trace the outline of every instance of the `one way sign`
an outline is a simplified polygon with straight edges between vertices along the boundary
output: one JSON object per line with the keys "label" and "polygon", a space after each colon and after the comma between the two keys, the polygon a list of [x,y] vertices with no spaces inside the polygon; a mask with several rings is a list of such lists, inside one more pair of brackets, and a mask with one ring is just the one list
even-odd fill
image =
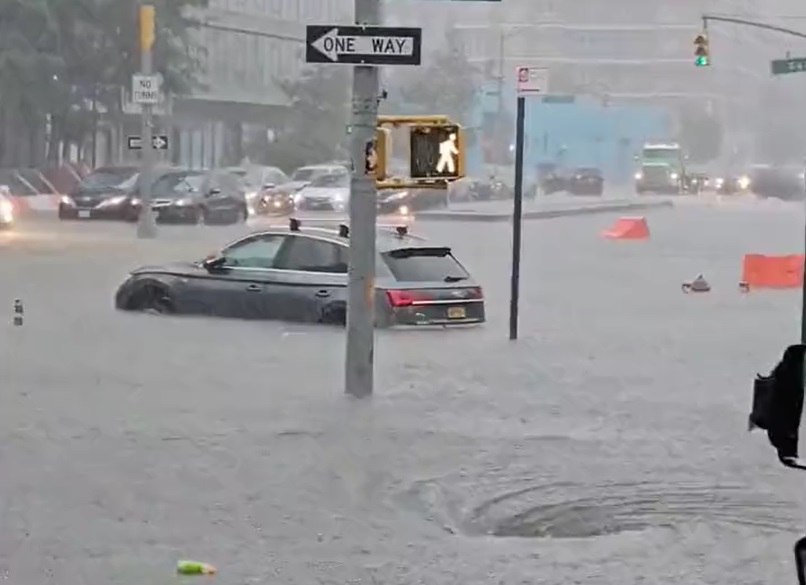
{"label": "one way sign", "polygon": [[[167,150],[169,145],[169,140],[167,135],[154,135],[151,142],[153,150]],[[137,135],[127,136],[127,145],[129,150],[142,150],[142,137]]]}
{"label": "one way sign", "polygon": [[421,28],[364,26],[308,25],[306,29],[306,63],[327,63],[379,65],[421,65],[421,46],[422,32]]}

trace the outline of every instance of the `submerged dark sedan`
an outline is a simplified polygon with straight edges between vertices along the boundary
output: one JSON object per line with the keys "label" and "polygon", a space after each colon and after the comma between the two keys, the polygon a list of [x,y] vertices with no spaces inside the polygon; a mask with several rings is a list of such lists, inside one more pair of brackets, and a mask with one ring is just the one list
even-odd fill
{"label": "submerged dark sedan", "polygon": [[[277,227],[249,235],[227,246],[219,253],[203,261],[140,268],[134,271],[116,292],[115,305],[120,310],[202,315],[248,319],[271,319],[344,325],[346,320],[349,237],[349,228],[345,225],[332,229],[305,227],[293,217],[287,227]],[[380,327],[403,325],[455,325],[481,323],[485,320],[484,300],[481,288],[453,255],[451,249],[408,234],[407,227],[380,231],[377,242],[378,260],[375,287],[376,324]]]}

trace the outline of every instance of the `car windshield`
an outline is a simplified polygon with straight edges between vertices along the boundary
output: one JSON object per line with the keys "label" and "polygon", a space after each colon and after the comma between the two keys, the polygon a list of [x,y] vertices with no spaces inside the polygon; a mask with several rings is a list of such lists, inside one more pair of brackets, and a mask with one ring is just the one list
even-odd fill
{"label": "car windshield", "polygon": [[134,186],[139,174],[137,170],[126,168],[118,169],[100,169],[92,173],[82,180],[79,186],[83,189],[88,190],[115,189],[126,189]]}
{"label": "car windshield", "polygon": [[644,148],[642,155],[643,160],[648,161],[675,161],[679,159],[680,155],[680,150],[677,148]]}
{"label": "car windshield", "polygon": [[313,179],[316,175],[321,174],[321,169],[312,167],[305,167],[298,169],[294,172],[292,177],[292,181],[309,181]]}
{"label": "car windshield", "polygon": [[311,183],[311,187],[332,187],[345,188],[349,187],[349,175],[345,173],[343,174],[333,174],[325,175],[315,178]]}
{"label": "car windshield", "polygon": [[205,176],[201,173],[172,173],[161,177],[155,182],[152,188],[152,193],[153,197],[169,198],[173,199],[187,196],[192,193],[200,192]]}
{"label": "car windshield", "polygon": [[403,282],[456,282],[468,279],[469,275],[459,262],[455,259],[449,248],[403,248],[382,254],[385,263],[396,279]]}

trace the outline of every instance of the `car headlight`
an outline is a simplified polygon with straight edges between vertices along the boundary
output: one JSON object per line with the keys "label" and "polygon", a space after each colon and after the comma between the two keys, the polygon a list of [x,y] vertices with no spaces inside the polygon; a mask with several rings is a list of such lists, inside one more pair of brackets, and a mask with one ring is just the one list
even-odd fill
{"label": "car headlight", "polygon": [[123,203],[128,198],[125,196],[117,196],[105,200],[99,204],[99,207],[105,207],[118,205]]}
{"label": "car headlight", "polygon": [[71,206],[75,206],[75,202],[72,197],[66,196],[62,196],[60,199],[60,203],[64,205]]}
{"label": "car headlight", "polygon": [[345,198],[344,199],[344,195],[340,194],[336,194],[333,196],[333,200],[336,202],[343,202]]}
{"label": "car headlight", "polygon": [[4,199],[0,201],[0,217],[4,222],[8,222],[12,221],[14,209],[13,204],[9,201]]}
{"label": "car headlight", "polygon": [[410,211],[407,205],[401,205],[398,210],[398,212],[402,215],[409,215]]}
{"label": "car headlight", "polygon": [[189,198],[184,198],[176,201],[175,204],[178,206],[189,206],[193,204],[193,200]]}
{"label": "car headlight", "polygon": [[750,178],[746,176],[743,176],[739,178],[737,182],[740,189],[746,189],[750,186],[751,182]]}
{"label": "car headlight", "polygon": [[673,181],[675,181],[679,179],[679,174],[674,172],[673,171],[670,175],[670,179]]}
{"label": "car headlight", "polygon": [[636,172],[634,176],[635,180],[640,180],[643,178],[643,174],[640,172]]}

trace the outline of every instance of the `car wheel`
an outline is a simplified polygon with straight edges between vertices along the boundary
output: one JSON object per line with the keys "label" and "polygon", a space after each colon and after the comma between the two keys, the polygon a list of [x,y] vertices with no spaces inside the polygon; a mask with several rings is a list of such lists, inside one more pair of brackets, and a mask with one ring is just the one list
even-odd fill
{"label": "car wheel", "polygon": [[136,310],[147,313],[158,315],[170,314],[174,313],[174,307],[167,290],[163,287],[150,285],[143,288],[136,296],[133,303]]}
{"label": "car wheel", "polygon": [[347,318],[347,314],[346,307],[340,305],[332,304],[327,306],[323,309],[321,318],[320,319],[320,323],[328,325],[341,326],[346,326]]}

